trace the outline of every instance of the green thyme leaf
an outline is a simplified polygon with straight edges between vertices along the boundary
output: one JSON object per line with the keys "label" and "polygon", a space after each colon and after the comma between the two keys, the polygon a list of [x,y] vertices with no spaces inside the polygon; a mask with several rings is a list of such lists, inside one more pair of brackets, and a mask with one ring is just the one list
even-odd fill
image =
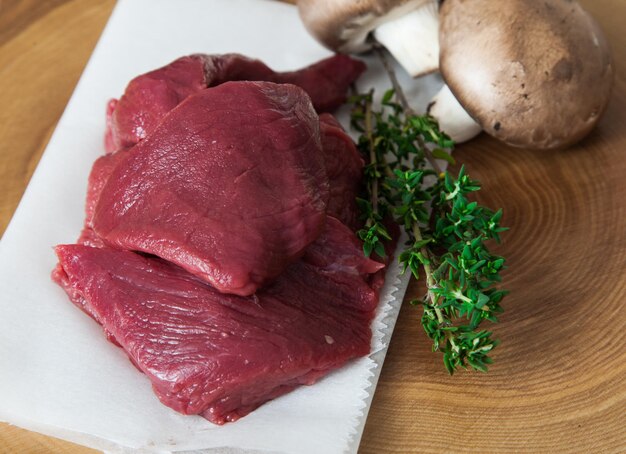
{"label": "green thyme leaf", "polygon": [[428,290],[426,298],[411,301],[412,305],[421,307],[423,311],[421,321],[424,331],[433,342],[432,351],[442,351],[445,368],[451,375],[461,367],[485,372],[492,361],[489,355],[498,344],[491,332],[479,329],[484,322],[497,322],[496,314],[503,312],[500,303],[507,292],[498,288],[505,260],[489,251],[487,243],[500,241],[502,210],[493,211],[468,198],[481,189],[480,183],[470,178],[463,165],[456,175],[450,171],[440,172],[434,159],[444,160],[451,164],[455,162],[450,153],[453,143],[439,128],[435,119],[427,115],[417,115],[404,104],[397,86],[384,94],[379,111],[373,108],[373,92],[353,96],[352,126],[361,133],[357,145],[367,163],[364,173],[365,191],[357,201],[364,226],[356,234],[363,242],[365,256],[375,255],[385,258],[385,244],[392,239],[386,226],[393,221],[407,233],[409,240],[397,258],[405,272],[409,271],[418,280],[423,272]]}

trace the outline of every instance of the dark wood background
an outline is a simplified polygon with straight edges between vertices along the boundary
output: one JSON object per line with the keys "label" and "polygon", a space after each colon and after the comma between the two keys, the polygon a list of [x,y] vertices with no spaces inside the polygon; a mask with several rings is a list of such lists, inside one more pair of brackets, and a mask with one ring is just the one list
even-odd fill
{"label": "dark wood background", "polygon": [[[495,364],[489,374],[461,373],[449,378],[421,330],[417,308],[403,306],[376,392],[361,445],[361,453],[474,452],[626,452],[626,25],[626,0],[586,0],[582,3],[593,13],[607,33],[613,49],[617,74],[613,99],[599,127],[580,145],[562,152],[533,152],[507,148],[484,136],[458,148],[454,156],[485,184],[480,200],[493,207],[504,207],[504,221],[511,229],[498,251],[509,259],[505,282],[511,293],[504,302],[506,310],[495,330],[503,343],[494,353]],[[111,0],[0,0],[0,86],[3,90],[0,127],[0,232],[4,231],[115,3]],[[88,449],[0,423],[0,453],[88,453]],[[413,284],[409,292],[420,292]]]}

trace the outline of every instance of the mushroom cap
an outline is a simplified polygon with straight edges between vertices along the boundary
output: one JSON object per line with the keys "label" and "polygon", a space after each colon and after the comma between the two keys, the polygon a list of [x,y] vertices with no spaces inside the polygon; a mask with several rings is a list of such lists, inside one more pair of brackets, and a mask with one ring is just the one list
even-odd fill
{"label": "mushroom cap", "polygon": [[297,5],[300,16],[306,28],[318,41],[331,50],[344,53],[363,52],[371,48],[371,44],[367,42],[368,35],[379,25],[418,8],[431,0],[298,0]]}
{"label": "mushroom cap", "polygon": [[601,29],[593,19],[575,0],[508,0],[504,1],[482,0],[445,0],[440,11],[440,69],[446,82],[455,96],[472,117],[491,135],[513,146],[541,149],[563,148],[580,140],[590,132],[604,111],[610,96],[614,73],[609,45]]}

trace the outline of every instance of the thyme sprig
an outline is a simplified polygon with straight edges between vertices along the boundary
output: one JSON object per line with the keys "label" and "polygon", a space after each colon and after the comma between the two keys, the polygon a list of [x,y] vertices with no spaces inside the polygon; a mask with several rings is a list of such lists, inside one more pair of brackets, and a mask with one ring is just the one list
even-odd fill
{"label": "thyme sprig", "polygon": [[[379,111],[373,108],[373,91],[353,96],[352,127],[361,133],[357,146],[368,160],[365,170],[366,191],[358,201],[364,225],[357,233],[363,242],[364,253],[369,257],[372,253],[385,257],[385,245],[392,238],[387,226],[393,220],[407,233],[408,240],[398,258],[405,272],[409,270],[418,280],[422,269],[426,277],[427,294],[411,303],[423,307],[422,324],[426,333],[433,340],[433,351],[442,351],[445,368],[452,374],[460,367],[484,371],[492,361],[488,354],[499,344],[490,331],[479,329],[484,321],[496,322],[498,313],[502,311],[500,303],[506,292],[495,287],[501,281],[500,272],[504,267],[504,259],[489,252],[486,243],[491,240],[500,241],[499,234],[506,229],[500,226],[501,211],[495,212],[468,199],[468,195],[480,190],[480,183],[470,178],[462,166],[457,176],[439,168],[435,158],[455,162],[449,152],[454,144],[447,135],[440,131],[435,119],[427,115],[418,115],[409,108],[403,95],[391,89],[384,94]],[[397,88],[397,79],[391,81]]]}

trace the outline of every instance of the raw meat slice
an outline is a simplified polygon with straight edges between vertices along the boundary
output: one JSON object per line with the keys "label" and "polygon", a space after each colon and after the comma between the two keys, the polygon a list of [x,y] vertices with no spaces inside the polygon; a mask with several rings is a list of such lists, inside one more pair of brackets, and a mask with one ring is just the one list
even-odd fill
{"label": "raw meat slice", "polygon": [[112,117],[118,103],[118,99],[112,99],[107,103],[106,110],[106,116],[105,139],[104,138],[105,151],[108,153],[112,153],[118,150],[121,146],[116,141],[117,139],[113,137],[113,119]]}
{"label": "raw meat slice", "polygon": [[325,163],[330,190],[327,212],[355,230],[359,227],[359,215],[356,200],[361,188],[361,181],[364,163],[353,141],[346,133],[337,120],[330,114],[320,114],[320,130]]}
{"label": "raw meat slice", "polygon": [[203,59],[199,56],[189,56],[180,58],[163,67],[134,78],[128,85],[124,94],[118,101],[112,100],[107,107],[107,129],[105,135],[105,145],[107,152],[113,152],[121,148],[130,147],[146,137],[149,132],[153,131],[163,117],[187,97],[208,87],[205,76]]}
{"label": "raw meat slice", "polygon": [[249,295],[266,282],[278,276],[285,266],[298,258],[322,230],[328,197],[328,185],[319,136],[319,121],[306,93],[297,86],[264,82],[230,82],[202,91],[188,98],[165,117],[157,129],[146,139],[127,152],[127,156],[113,171],[102,191],[93,218],[93,229],[100,238],[114,247],[150,253],[171,261],[202,278],[221,291],[241,295]]}
{"label": "raw meat slice", "polygon": [[85,220],[83,229],[77,241],[80,244],[95,247],[104,247],[104,242],[96,234],[93,230],[93,217],[96,205],[98,201],[103,188],[111,174],[117,165],[125,159],[128,155],[120,151],[119,152],[102,156],[95,161],[89,176],[85,209]]}
{"label": "raw meat slice", "polygon": [[[320,132],[326,172],[329,180],[329,197],[327,209],[327,213],[335,217],[354,230],[359,229],[358,210],[356,199],[360,190],[364,163],[354,143],[337,120],[331,114],[325,113],[320,115]],[[86,208],[87,215],[84,230],[78,243],[97,246],[101,244],[91,229],[91,218],[104,183],[118,162],[122,160],[124,153],[119,152],[101,157],[94,164],[89,180]]]}
{"label": "raw meat slice", "polygon": [[91,227],[85,225],[81,231],[80,235],[77,240],[77,243],[83,245],[93,247],[101,248],[106,246],[103,240],[95,233]]}
{"label": "raw meat slice", "polygon": [[127,153],[120,152],[99,157],[94,163],[88,180],[87,199],[86,197],[85,212],[86,216],[85,225],[91,227],[96,205],[102,191],[105,185],[112,173],[119,163],[125,160],[129,156]]}
{"label": "raw meat slice", "polygon": [[337,54],[300,70],[282,73],[276,73],[270,80],[277,83],[289,83],[302,87],[309,95],[317,112],[332,112],[345,103],[350,85],[366,70],[366,66],[362,61],[354,59],[346,55]]}
{"label": "raw meat slice", "polygon": [[101,324],[110,339],[122,347],[136,366],[148,376],[159,399],[166,405],[184,414],[199,414],[217,424],[238,420],[262,404],[303,384],[309,385],[352,358],[368,354],[370,349],[370,324],[378,299],[377,291],[367,282],[382,265],[364,257],[354,234],[337,220],[330,218],[320,238],[310,246],[302,259],[288,267],[274,283],[249,298],[222,294],[182,269],[157,258],[147,258],[128,251],[92,248],[80,245],[57,246],[56,250],[60,263],[52,276],[66,291],[74,303]]}
{"label": "raw meat slice", "polygon": [[143,139],[156,127],[164,115],[189,96],[208,87],[216,86],[225,82],[246,80],[293,84],[302,87],[309,95],[317,111],[333,111],[345,101],[347,89],[360,75],[365,69],[365,65],[359,61],[343,55],[336,55],[298,71],[277,73],[260,61],[237,54],[211,55],[199,54],[180,58],[165,66],[137,77],[130,82],[118,103],[114,99],[107,108],[107,130],[105,136],[105,145],[107,152],[113,152],[122,147],[129,147]]}

